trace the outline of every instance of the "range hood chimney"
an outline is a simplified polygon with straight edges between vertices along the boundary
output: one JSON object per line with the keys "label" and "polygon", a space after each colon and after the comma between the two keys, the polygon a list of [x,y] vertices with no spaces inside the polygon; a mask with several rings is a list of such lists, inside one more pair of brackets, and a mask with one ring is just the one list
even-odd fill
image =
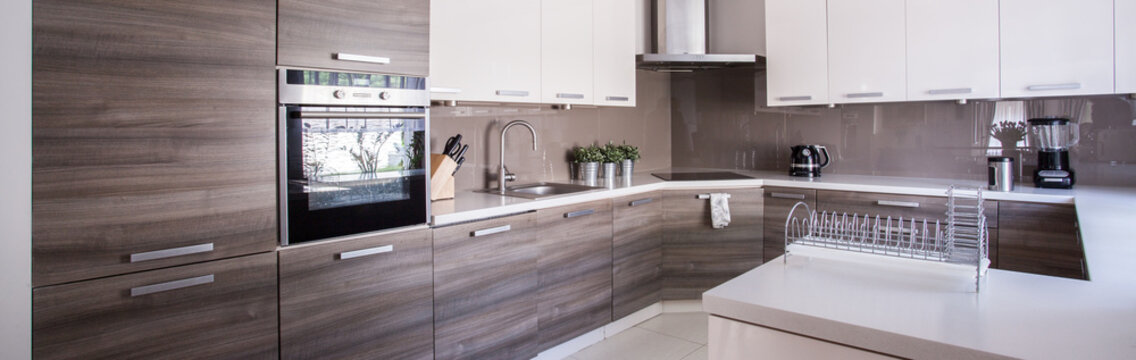
{"label": "range hood chimney", "polygon": [[751,67],[760,66],[764,61],[753,54],[709,54],[707,50],[709,42],[708,29],[708,0],[652,0],[652,43],[653,53],[637,55],[637,68],[663,72],[690,72],[696,70],[746,66]]}

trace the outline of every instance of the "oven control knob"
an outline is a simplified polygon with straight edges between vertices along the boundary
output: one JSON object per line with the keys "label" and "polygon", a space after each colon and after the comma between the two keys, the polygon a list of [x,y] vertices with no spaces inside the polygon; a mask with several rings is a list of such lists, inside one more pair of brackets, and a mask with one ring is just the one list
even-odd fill
{"label": "oven control knob", "polygon": [[333,92],[333,97],[338,98],[336,99],[341,99],[345,98],[346,94],[346,92],[342,90],[337,90]]}
{"label": "oven control knob", "polygon": [[392,97],[391,96],[389,92],[382,92],[379,94],[379,98],[383,100],[388,100]]}

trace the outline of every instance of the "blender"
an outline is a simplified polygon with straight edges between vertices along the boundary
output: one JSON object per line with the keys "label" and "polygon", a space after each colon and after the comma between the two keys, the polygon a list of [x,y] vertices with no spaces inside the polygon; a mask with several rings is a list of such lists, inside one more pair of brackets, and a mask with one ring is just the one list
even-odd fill
{"label": "blender", "polygon": [[1071,169],[1068,150],[1079,142],[1079,133],[1076,124],[1072,124],[1068,118],[1047,117],[1028,120],[1030,141],[1038,151],[1038,166],[1034,173],[1034,183],[1037,188],[1053,188],[1068,189],[1073,187],[1075,179],[1073,170]]}

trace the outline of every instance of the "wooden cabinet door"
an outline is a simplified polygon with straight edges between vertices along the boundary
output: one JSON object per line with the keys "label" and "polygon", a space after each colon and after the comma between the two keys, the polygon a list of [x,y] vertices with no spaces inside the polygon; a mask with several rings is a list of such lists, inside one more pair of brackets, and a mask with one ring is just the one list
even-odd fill
{"label": "wooden cabinet door", "polygon": [[[690,299],[700,299],[703,292],[762,264],[763,208],[763,191],[759,188],[666,191],[664,199],[663,288],[663,300]],[[712,228],[710,201],[698,196],[715,192],[728,193],[732,220],[728,227],[721,229]]]}
{"label": "wooden cabinet door", "polygon": [[1115,23],[1116,79],[1116,93],[1136,94],[1136,0],[1115,0]]}
{"label": "wooden cabinet door", "polygon": [[333,358],[338,359],[433,359],[433,291],[431,230],[424,228],[402,232],[370,235],[339,241],[289,247],[279,251],[280,323],[281,357],[285,359]]}
{"label": "wooden cabinet door", "polygon": [[408,0],[278,0],[278,64],[283,66],[349,70],[393,74],[427,76],[429,72],[429,32],[430,28],[429,1]]}
{"label": "wooden cabinet door", "polygon": [[[941,220],[945,225],[947,208],[947,197],[904,195],[839,191],[822,191],[817,191],[817,199],[816,208],[819,213],[824,211],[841,213],[865,215],[872,217],[878,215],[882,218],[891,217],[897,221],[901,216],[906,220],[913,218],[919,220],[926,219],[930,222]],[[984,214],[987,219],[987,226],[995,228],[999,227],[999,201],[984,200]]]}
{"label": "wooden cabinet door", "polygon": [[431,0],[430,60],[432,100],[482,101],[516,103],[539,103],[541,99],[541,1],[529,0]]}
{"label": "wooden cabinet door", "polygon": [[514,216],[434,229],[434,335],[436,359],[529,359],[537,355],[538,337],[538,317],[537,313],[538,283],[537,263],[539,252],[538,236],[535,231],[536,219],[534,213]]}
{"label": "wooden cabinet door", "polygon": [[628,21],[636,16],[634,0],[593,0],[593,37],[594,67],[593,71],[594,87],[594,104],[602,106],[636,107],[636,34],[635,21]]}
{"label": "wooden cabinet door", "polygon": [[33,357],[37,359],[273,359],[278,356],[277,315],[277,270],[275,253],[255,255],[60,285],[42,287],[33,290]]}
{"label": "wooden cabinet door", "polygon": [[998,0],[906,0],[907,35],[907,101],[974,99],[998,98],[999,93],[998,18]]}
{"label": "wooden cabinet door", "polygon": [[598,201],[543,210],[538,211],[538,222],[541,233],[538,265],[539,281],[538,316],[540,352],[612,322],[612,209],[610,200]]}
{"label": "wooden cabinet door", "polygon": [[1108,94],[1114,92],[1114,47],[1113,0],[1000,0],[1001,97],[1020,97],[1058,96]]}
{"label": "wooden cabinet door", "polygon": [[33,95],[33,286],[44,286],[274,250],[277,243],[276,195],[275,0],[227,1],[156,1],[138,0],[104,1],[36,0],[34,4]]}
{"label": "wooden cabinet door", "polygon": [[612,200],[613,212],[613,224],[612,255],[613,259],[612,282],[612,300],[613,320],[620,319],[648,306],[661,301],[662,273],[663,201],[662,192],[643,194],[619,198]]}
{"label": "wooden cabinet door", "polygon": [[1002,201],[999,206],[1001,222],[998,232],[997,256],[999,269],[1079,279],[1085,279],[1083,248],[1078,238],[1075,210],[1073,206]]}
{"label": "wooden cabinet door", "polygon": [[[817,205],[817,190],[805,189],[766,187],[764,191],[763,217],[764,237],[763,241],[764,245],[763,256],[765,263],[784,254],[785,246],[785,224],[790,212],[798,202],[805,202],[811,210],[815,210]],[[799,211],[804,214],[805,209],[801,208]]]}
{"label": "wooden cabinet door", "polygon": [[828,2],[828,38],[829,100],[834,103],[851,103],[905,101],[907,93],[906,83],[905,0],[834,0]]}
{"label": "wooden cabinet door", "polygon": [[827,0],[765,0],[768,91],[768,106],[828,104],[829,72],[828,60]]}
{"label": "wooden cabinet door", "polygon": [[584,104],[591,105],[595,103],[594,90],[593,17],[592,0],[541,0],[541,84],[542,102],[557,104]]}

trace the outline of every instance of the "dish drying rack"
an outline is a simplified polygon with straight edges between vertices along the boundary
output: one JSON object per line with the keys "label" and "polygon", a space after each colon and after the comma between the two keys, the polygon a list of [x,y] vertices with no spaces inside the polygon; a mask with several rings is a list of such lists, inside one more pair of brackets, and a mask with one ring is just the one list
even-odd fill
{"label": "dish drying rack", "polygon": [[785,234],[786,255],[784,261],[788,261],[790,245],[801,245],[960,265],[975,267],[975,292],[979,291],[981,278],[989,266],[989,242],[986,225],[982,188],[951,185],[947,191],[947,209],[945,223],[935,220],[908,218],[898,218],[831,212],[818,213],[802,201],[793,206],[786,221]]}

